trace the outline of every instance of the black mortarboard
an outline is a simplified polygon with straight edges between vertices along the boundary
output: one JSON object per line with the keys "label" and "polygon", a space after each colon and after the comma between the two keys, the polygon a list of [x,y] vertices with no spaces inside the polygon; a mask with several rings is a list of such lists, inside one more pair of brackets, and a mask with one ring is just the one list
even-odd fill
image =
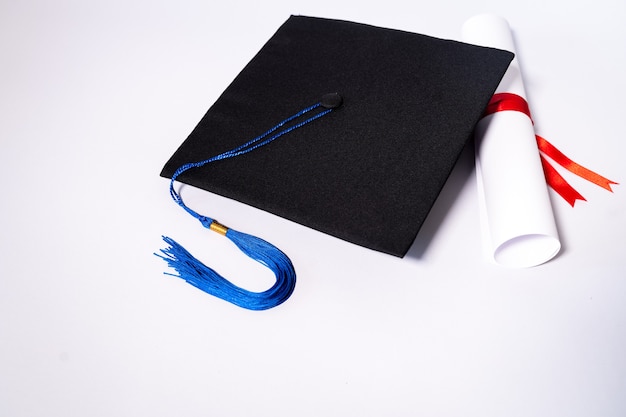
{"label": "black mortarboard", "polygon": [[161,174],[169,178],[184,164],[203,160],[237,147],[258,136],[289,116],[314,103],[328,92],[340,93],[344,104],[327,116],[294,130],[272,143],[240,156],[219,161],[182,173],[177,180],[245,203],[364,247],[398,256],[406,254],[491,97],[513,57],[511,53],[418,34],[343,21],[297,16],[292,16],[277,31],[223,93],[164,167]]}

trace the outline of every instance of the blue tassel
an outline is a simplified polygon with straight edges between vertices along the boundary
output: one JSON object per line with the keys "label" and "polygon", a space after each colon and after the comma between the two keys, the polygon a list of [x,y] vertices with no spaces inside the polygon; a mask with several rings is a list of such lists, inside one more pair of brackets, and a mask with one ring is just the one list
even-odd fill
{"label": "blue tassel", "polygon": [[275,284],[267,290],[262,292],[252,292],[237,286],[221,276],[220,274],[197,259],[179,244],[169,237],[163,237],[164,241],[171,246],[160,251],[164,255],[156,254],[166,261],[170,267],[177,271],[179,275],[169,274],[183,279],[190,284],[209,294],[225,300],[240,307],[252,310],[265,310],[276,306],[287,300],[295,289],[296,276],[294,268],[288,257],[276,247],[262,239],[251,235],[228,229],[225,235],[248,256],[272,270],[276,278]]}
{"label": "blue tassel", "polygon": [[[205,227],[229,238],[245,254],[273,271],[276,277],[276,283],[269,289],[262,292],[252,292],[237,286],[197,259],[173,239],[163,236],[164,241],[170,246],[155,255],[165,260],[171,268],[177,271],[178,275],[166,273],[183,279],[190,284],[210,294],[244,308],[252,310],[265,310],[276,306],[287,300],[295,289],[296,276],[294,268],[288,257],[276,247],[260,238],[227,228],[210,218],[201,215],[185,205],[182,198],[174,188],[174,183],[179,175],[192,168],[198,168],[210,163],[245,154],[270,143],[279,137],[322,117],[341,105],[343,99],[338,94],[332,93],[324,96],[320,102],[304,109],[284,120],[263,134],[231,150],[203,161],[185,164],[177,169],[170,180],[170,194],[175,202],[191,215],[199,220]],[[303,121],[287,127],[287,123],[294,121],[314,109],[323,109]]]}

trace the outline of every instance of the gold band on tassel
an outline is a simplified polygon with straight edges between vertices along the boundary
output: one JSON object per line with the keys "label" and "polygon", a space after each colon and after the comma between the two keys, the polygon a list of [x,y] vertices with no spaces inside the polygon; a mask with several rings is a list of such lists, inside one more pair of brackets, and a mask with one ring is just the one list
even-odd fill
{"label": "gold band on tassel", "polygon": [[210,230],[211,230],[224,236],[226,236],[227,230],[228,232],[228,227],[225,226],[215,221],[213,221],[210,225]]}

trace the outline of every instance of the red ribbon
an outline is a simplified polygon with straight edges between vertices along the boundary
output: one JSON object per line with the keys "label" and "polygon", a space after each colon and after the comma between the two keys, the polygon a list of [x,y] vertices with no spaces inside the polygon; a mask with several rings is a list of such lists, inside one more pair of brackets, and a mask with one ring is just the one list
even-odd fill
{"label": "red ribbon", "polygon": [[[547,156],[567,170],[607,190],[612,192],[611,184],[618,184],[578,164],[570,159],[544,138],[536,135],[536,139],[547,184],[552,188],[573,207],[577,199],[585,201],[587,200],[567,182],[548,161],[543,155]],[[532,120],[528,104],[524,98],[518,95],[511,93],[496,93],[491,99],[485,111],[484,116],[503,111],[517,111],[525,114]]]}

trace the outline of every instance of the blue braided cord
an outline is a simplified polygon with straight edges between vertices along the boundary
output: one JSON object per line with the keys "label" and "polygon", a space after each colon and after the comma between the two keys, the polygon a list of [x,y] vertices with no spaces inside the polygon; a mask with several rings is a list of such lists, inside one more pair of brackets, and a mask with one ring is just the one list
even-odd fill
{"label": "blue braided cord", "polygon": [[245,154],[268,144],[281,136],[290,132],[327,114],[333,110],[332,108],[327,109],[310,117],[307,119],[283,130],[264,140],[263,139],[274,132],[281,127],[308,112],[321,106],[321,103],[317,103],[302,110],[282,121],[261,135],[235,148],[218,155],[212,157],[198,162],[184,164],[175,171],[171,178],[169,190],[170,194],[174,201],[194,217],[199,219],[203,216],[185,205],[181,196],[174,190],[174,184],[178,176],[189,169],[201,167],[209,163]]}

